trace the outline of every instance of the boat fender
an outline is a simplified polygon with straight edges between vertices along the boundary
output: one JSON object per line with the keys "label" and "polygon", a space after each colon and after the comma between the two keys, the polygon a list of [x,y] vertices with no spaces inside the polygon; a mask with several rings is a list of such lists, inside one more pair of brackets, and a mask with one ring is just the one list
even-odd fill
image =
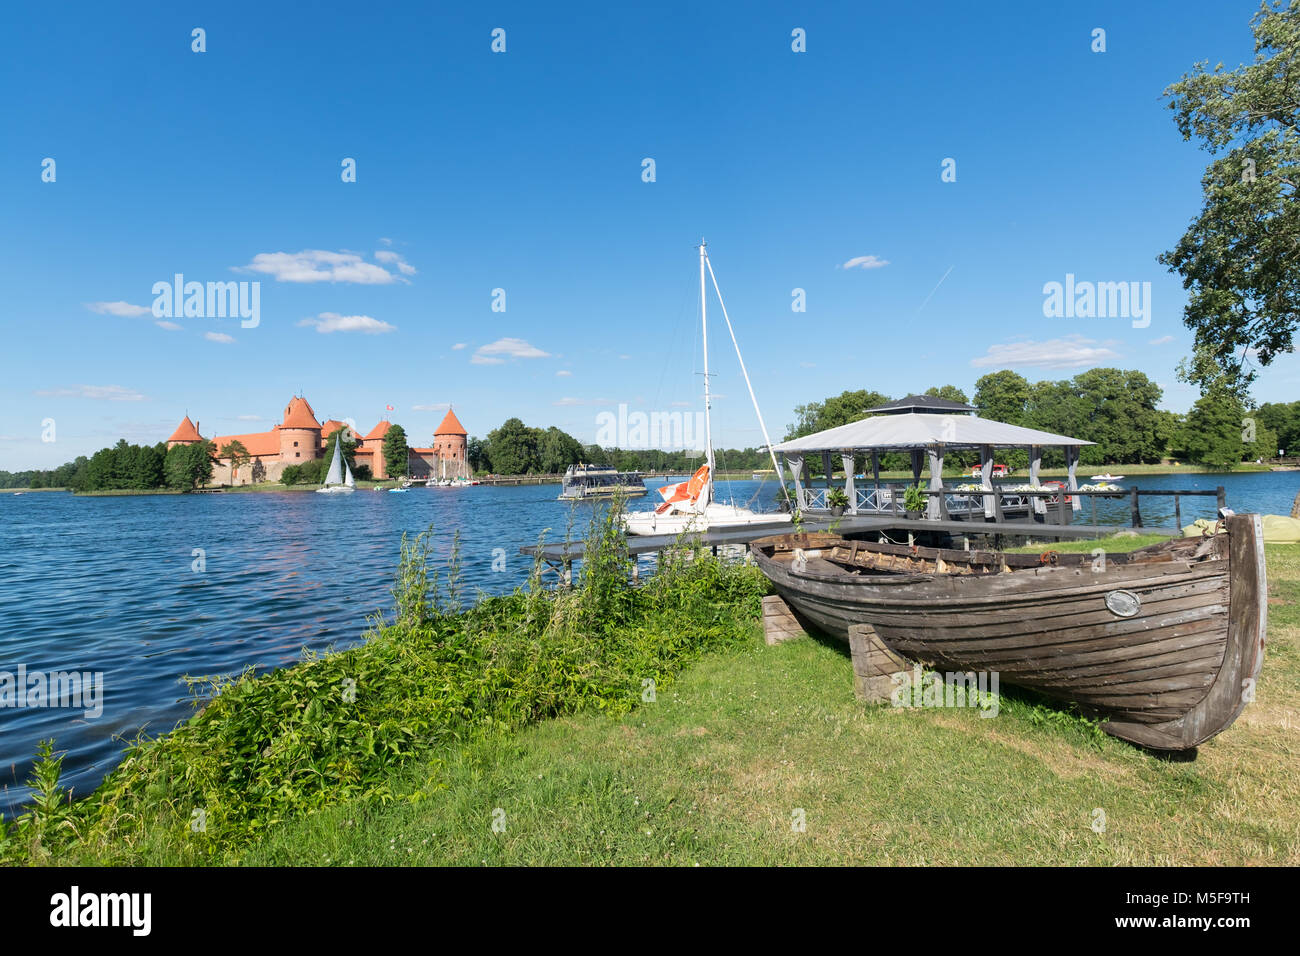
{"label": "boat fender", "polygon": [[796,572],[802,573],[806,571],[807,561],[807,556],[803,549],[795,548],[792,563],[792,569]]}
{"label": "boat fender", "polygon": [[1049,550],[1040,554],[1039,559],[1040,564],[1044,565],[1059,566],[1060,552],[1053,550]]}

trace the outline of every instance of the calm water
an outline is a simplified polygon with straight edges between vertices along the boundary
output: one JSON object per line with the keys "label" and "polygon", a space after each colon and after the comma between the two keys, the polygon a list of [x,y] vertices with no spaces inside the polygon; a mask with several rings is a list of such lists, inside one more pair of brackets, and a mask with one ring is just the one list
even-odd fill
{"label": "calm water", "polygon": [[[571,507],[556,500],[558,485],[416,489],[403,494],[359,492],[349,496],[279,493],[83,498],[61,493],[0,494],[0,670],[103,672],[103,714],[89,719],[79,709],[0,708],[0,805],[6,813],[27,794],[23,787],[38,740],[53,737],[65,757],[66,782],[82,795],[95,786],[139,728],[162,733],[194,712],[180,675],[215,675],[290,664],[306,649],[357,643],[369,613],[388,608],[401,535],[436,525],[439,559],[446,560],[453,531],[461,531],[463,579],[467,592],[507,593],[526,578],[531,562],[517,551],[546,528],[562,537]],[[1231,508],[1287,514],[1300,482],[1300,472],[1234,475],[1149,477],[1136,480],[1139,487],[1226,488]],[[721,486],[721,496],[770,509],[777,486],[744,481]],[[1149,525],[1172,524],[1172,505],[1144,498],[1143,511]],[[1183,522],[1213,515],[1213,497],[1183,502]],[[1127,501],[1097,505],[1099,521],[1126,522]],[[575,534],[580,537],[593,506],[576,507]],[[193,571],[194,549],[204,550],[205,571]],[[493,559],[504,556],[505,571],[492,571]],[[638,510],[652,505],[647,497],[633,504]]]}

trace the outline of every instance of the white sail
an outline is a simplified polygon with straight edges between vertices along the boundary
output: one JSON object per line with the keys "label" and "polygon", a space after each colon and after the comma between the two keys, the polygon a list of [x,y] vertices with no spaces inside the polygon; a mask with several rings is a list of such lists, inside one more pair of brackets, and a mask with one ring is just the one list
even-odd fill
{"label": "white sail", "polygon": [[336,441],[332,460],[324,484],[327,486],[339,485],[343,483],[343,464],[340,446],[342,442]]}
{"label": "white sail", "polygon": [[344,483],[346,487],[354,487],[354,480],[353,475],[347,463],[346,456],[343,459],[343,464],[346,475]]}

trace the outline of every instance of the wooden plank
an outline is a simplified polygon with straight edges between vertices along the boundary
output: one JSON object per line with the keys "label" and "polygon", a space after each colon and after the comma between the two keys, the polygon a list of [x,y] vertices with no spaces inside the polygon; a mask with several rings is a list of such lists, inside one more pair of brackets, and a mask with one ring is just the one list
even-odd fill
{"label": "wooden plank", "polygon": [[849,628],[848,634],[854,672],[855,696],[860,700],[873,703],[884,703],[890,700],[895,684],[891,675],[908,669],[908,665],[902,656],[891,650],[880,638],[869,624],[855,624]]}
{"label": "wooden plank", "polygon": [[769,646],[778,644],[793,639],[807,636],[803,627],[795,617],[791,609],[779,595],[769,595],[762,598],[762,611],[765,642]]}

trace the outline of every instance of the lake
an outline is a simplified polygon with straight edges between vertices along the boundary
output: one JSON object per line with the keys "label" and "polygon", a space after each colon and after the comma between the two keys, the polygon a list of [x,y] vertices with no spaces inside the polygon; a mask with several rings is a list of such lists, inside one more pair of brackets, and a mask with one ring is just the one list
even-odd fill
{"label": "lake", "polygon": [[[558,484],[509,487],[413,488],[403,494],[363,491],[344,496],[291,492],[78,498],[66,493],[0,494],[0,672],[102,672],[102,715],[88,718],[83,708],[0,708],[0,810],[8,815],[26,796],[25,781],[38,740],[54,737],[57,750],[66,750],[64,783],[81,796],[93,789],[139,730],[162,734],[194,711],[180,676],[222,675],[291,664],[307,649],[357,644],[371,614],[388,609],[401,536],[436,527],[438,563],[446,562],[453,532],[460,531],[463,595],[507,593],[526,579],[532,561],[517,551],[549,527],[551,538],[562,537],[572,513],[575,537],[582,537],[593,505],[557,502]],[[1300,482],[1300,472],[1153,476],[1123,483],[1144,488],[1226,488],[1230,508],[1287,514]],[[770,510],[778,486],[769,482],[719,482],[719,498]],[[1147,525],[1172,524],[1172,500],[1143,498],[1142,506]],[[1215,500],[1211,497],[1183,500],[1183,523],[1213,515]],[[1128,501],[1097,503],[1100,522],[1127,523]],[[640,511],[658,500],[653,491],[631,505]],[[1078,520],[1092,520],[1087,504]]]}

